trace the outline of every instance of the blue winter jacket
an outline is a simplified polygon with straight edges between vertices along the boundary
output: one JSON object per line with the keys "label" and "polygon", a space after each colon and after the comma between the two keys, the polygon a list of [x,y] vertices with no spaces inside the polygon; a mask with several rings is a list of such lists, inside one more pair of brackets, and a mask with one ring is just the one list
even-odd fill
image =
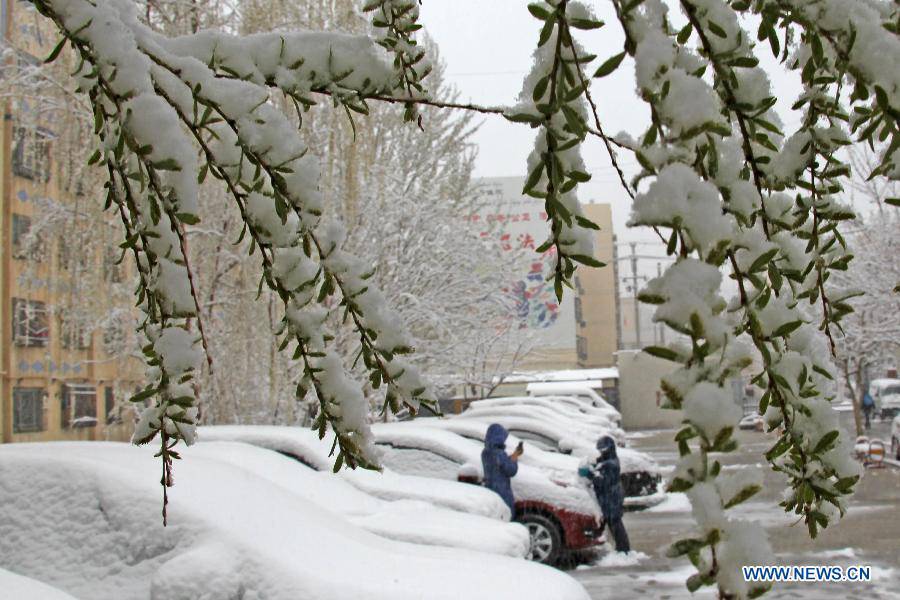
{"label": "blue winter jacket", "polygon": [[603,515],[607,522],[623,517],[624,492],[620,482],[620,464],[617,456],[615,442],[611,437],[605,436],[598,439],[597,446],[600,455],[596,462],[585,474],[591,482]]}
{"label": "blue winter jacket", "polygon": [[488,428],[485,438],[485,446],[481,455],[484,474],[484,485],[498,494],[508,506],[514,516],[514,498],[511,486],[510,478],[516,475],[518,466],[505,452],[505,442],[508,436],[507,430],[499,424],[491,424]]}

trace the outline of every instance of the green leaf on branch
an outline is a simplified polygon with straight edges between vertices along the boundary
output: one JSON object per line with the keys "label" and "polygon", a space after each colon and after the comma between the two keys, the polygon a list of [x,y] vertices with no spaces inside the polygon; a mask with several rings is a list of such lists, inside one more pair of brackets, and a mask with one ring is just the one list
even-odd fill
{"label": "green leaf on branch", "polygon": [[601,21],[592,19],[570,18],[568,20],[569,25],[577,29],[585,30],[589,30],[601,28],[605,23]]}
{"label": "green leaf on branch", "polygon": [[595,78],[601,78],[610,74],[617,69],[623,60],[626,54],[623,50],[623,52],[615,55],[606,60],[596,71],[593,76]]}
{"label": "green leaf on branch", "polygon": [[820,454],[826,452],[832,448],[839,436],[839,433],[836,429],[825,434],[816,445],[812,452],[814,454]]}
{"label": "green leaf on branch", "polygon": [[593,257],[586,255],[569,255],[570,258],[575,261],[590,267],[599,268],[606,266],[606,264],[600,261]]}
{"label": "green leaf on branch", "polygon": [[699,550],[708,545],[705,540],[696,538],[688,538],[675,541],[666,551],[666,556],[670,558],[676,558]]}
{"label": "green leaf on branch", "polygon": [[536,18],[541,20],[545,20],[551,16],[551,12],[545,9],[544,7],[537,3],[532,3],[527,6],[529,13]]}
{"label": "green leaf on branch", "polygon": [[580,215],[575,215],[575,220],[578,225],[584,228],[589,229],[600,231],[600,226],[589,219]]}
{"label": "green leaf on branch", "polygon": [[57,58],[68,41],[66,37],[63,37],[52,50],[50,54],[43,60],[45,64],[54,62],[53,61]]}
{"label": "green leaf on branch", "polygon": [[680,357],[678,353],[666,347],[660,346],[648,346],[643,348],[643,352],[662,359],[676,362],[680,362]]}
{"label": "green leaf on branch", "polygon": [[171,158],[168,158],[163,160],[150,163],[154,168],[160,170],[177,171],[181,171],[181,167],[178,162]]}
{"label": "green leaf on branch", "polygon": [[762,489],[760,485],[756,484],[752,484],[743,488],[733,497],[722,506],[727,509],[737,505],[745,501],[756,494]]}
{"label": "green leaf on branch", "polygon": [[772,334],[772,337],[779,337],[786,336],[801,326],[804,323],[800,320],[796,320],[782,325]]}

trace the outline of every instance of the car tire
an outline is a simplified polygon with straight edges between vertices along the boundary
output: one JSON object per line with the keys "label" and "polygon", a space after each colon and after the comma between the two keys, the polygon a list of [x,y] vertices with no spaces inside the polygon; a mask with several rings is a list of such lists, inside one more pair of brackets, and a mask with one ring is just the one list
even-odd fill
{"label": "car tire", "polygon": [[529,533],[530,545],[526,559],[550,565],[555,564],[562,554],[562,536],[558,525],[552,520],[540,514],[534,513],[525,513],[515,519],[527,527]]}

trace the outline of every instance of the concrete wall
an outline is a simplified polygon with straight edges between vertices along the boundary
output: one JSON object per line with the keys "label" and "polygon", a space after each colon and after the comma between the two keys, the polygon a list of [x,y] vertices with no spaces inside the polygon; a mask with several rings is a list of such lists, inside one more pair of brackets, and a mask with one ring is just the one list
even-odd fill
{"label": "concrete wall", "polygon": [[677,427],[680,423],[682,412],[659,408],[664,401],[659,383],[662,377],[672,372],[678,366],[671,362],[659,359],[638,351],[621,351],[616,354],[619,373],[619,384],[620,406],[623,427],[627,430]]}

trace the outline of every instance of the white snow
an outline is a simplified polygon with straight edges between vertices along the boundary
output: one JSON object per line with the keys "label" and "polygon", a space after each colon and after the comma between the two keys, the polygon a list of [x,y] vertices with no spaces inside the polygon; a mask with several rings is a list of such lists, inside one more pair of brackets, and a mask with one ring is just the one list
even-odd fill
{"label": "white snow", "polygon": [[37,580],[26,577],[4,569],[0,567],[0,588],[5,598],[27,600],[76,600],[73,596]]}
{"label": "white snow", "polygon": [[[460,483],[398,473],[388,468],[383,468],[382,473],[364,469],[341,470],[336,476],[369,495],[386,500],[416,500],[468,514],[508,521],[510,517],[509,509],[496,494],[482,487]],[[328,457],[333,441],[333,435],[329,434],[319,441],[317,433],[305,428],[276,426],[209,426],[199,428],[198,434],[201,441],[238,441],[283,453],[319,471],[331,472],[334,457]]]}
{"label": "white snow", "polygon": [[110,443],[8,444],[0,447],[0,502],[5,516],[0,522],[0,553],[5,568],[46,582],[79,597],[101,600],[250,597],[279,600],[468,598],[486,596],[493,597],[587,599],[585,591],[568,576],[556,570],[519,559],[390,541],[375,535],[249,471],[192,450],[193,456],[180,465],[178,484],[170,490],[169,527],[163,529],[159,516],[158,462],[150,449]]}
{"label": "white snow", "polygon": [[659,512],[663,513],[672,512],[688,512],[692,509],[689,499],[684,493],[677,492],[675,493],[667,493],[665,499],[660,503],[646,510],[649,512]]}
{"label": "white snow", "polygon": [[610,551],[595,562],[595,566],[603,568],[615,568],[635,566],[644,561],[650,558],[647,554],[637,551],[631,551],[627,553],[622,552]]}
{"label": "white snow", "polygon": [[199,444],[189,452],[190,456],[202,456],[230,463],[272,482],[321,507],[338,513],[362,528],[390,539],[420,544],[454,547],[524,558],[529,546],[528,531],[518,523],[509,523],[478,515],[472,515],[437,507],[424,501],[406,499],[391,501],[380,499],[359,490],[342,478],[330,472],[318,472],[292,459],[269,450],[245,444],[217,442]]}

